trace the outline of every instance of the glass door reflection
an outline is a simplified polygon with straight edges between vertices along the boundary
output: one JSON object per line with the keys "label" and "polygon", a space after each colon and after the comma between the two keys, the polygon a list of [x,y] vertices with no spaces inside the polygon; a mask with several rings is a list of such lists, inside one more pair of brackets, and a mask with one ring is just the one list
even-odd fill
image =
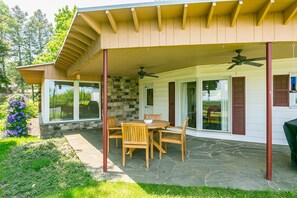
{"label": "glass door reflection", "polygon": [[228,129],[228,80],[205,80],[207,81],[202,81],[202,117],[203,121],[202,128],[205,129],[223,131],[227,131]]}
{"label": "glass door reflection", "polygon": [[182,123],[185,119],[189,118],[188,125],[188,127],[192,128],[196,128],[196,81],[192,82],[186,82],[181,84],[181,93],[182,91],[181,100],[182,119]]}

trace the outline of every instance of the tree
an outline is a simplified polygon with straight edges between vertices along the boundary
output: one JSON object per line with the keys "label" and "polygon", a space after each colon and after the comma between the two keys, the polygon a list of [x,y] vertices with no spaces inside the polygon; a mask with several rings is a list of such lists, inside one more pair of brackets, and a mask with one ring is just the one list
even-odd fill
{"label": "tree", "polygon": [[[13,43],[11,53],[12,51],[11,55],[17,66],[19,66],[23,65],[24,59],[23,61],[24,55],[24,35],[25,23],[27,19],[27,13],[22,11],[18,6],[16,6],[12,8],[12,19],[10,23],[9,22],[10,30],[10,38]],[[20,85],[21,91],[23,93],[24,93],[25,85],[23,78],[21,77],[19,73],[16,73],[16,76],[13,76],[16,84]]]}
{"label": "tree", "polygon": [[6,59],[7,59],[9,55],[10,47],[8,39],[9,29],[8,22],[9,22],[11,18],[8,6],[6,5],[1,1],[0,2],[0,60],[2,76],[3,74],[6,78]]}
{"label": "tree", "polygon": [[55,31],[50,40],[47,44],[43,50],[34,61],[35,64],[42,63],[51,62],[55,61],[57,56],[58,52],[62,46],[66,36],[71,23],[74,15],[76,11],[76,7],[75,7],[71,10],[70,10],[67,5],[65,8],[59,9],[59,13],[55,15],[55,23],[56,21]]}

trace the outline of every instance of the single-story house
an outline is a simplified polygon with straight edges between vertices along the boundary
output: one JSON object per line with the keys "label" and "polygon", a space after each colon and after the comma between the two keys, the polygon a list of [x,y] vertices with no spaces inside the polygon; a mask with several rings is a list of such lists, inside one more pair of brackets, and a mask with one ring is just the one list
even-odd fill
{"label": "single-story house", "polygon": [[95,7],[78,9],[63,45],[55,62],[46,64],[22,66],[17,68],[27,83],[40,84],[41,94],[41,119],[47,131],[98,127],[103,119],[103,133],[106,133],[106,115],[116,115],[121,121],[142,118],[144,113],[161,113],[164,120],[169,120],[172,125],[181,125],[188,116],[189,120],[187,134],[195,136],[267,143],[267,179],[271,178],[271,144],[287,144],[282,126],[284,122],[297,117],[297,98],[296,87],[297,65],[295,44],[297,40],[297,0],[188,0],[184,2],[176,1],[158,1],[147,3]]}

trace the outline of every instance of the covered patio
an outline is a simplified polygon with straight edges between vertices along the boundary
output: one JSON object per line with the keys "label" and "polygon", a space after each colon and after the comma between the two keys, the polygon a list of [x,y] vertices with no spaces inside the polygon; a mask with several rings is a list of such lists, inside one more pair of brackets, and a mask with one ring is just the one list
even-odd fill
{"label": "covered patio", "polygon": [[65,133],[66,138],[88,170],[96,180],[123,181],[132,182],[192,186],[201,186],[237,188],[247,190],[262,190],[266,189],[281,190],[291,190],[296,189],[297,178],[296,173],[296,168],[291,167],[290,158],[290,152],[288,147],[279,145],[273,147],[272,155],[275,160],[273,162],[273,181],[265,180],[265,158],[266,148],[265,144],[252,143],[214,139],[187,136],[187,153],[185,158],[185,162],[181,162],[180,147],[173,145],[169,145],[167,154],[163,154],[163,159],[159,160],[157,151],[155,148],[155,157],[150,160],[150,167],[148,170],[145,165],[145,155],[144,150],[136,150],[131,159],[127,156],[126,167],[121,166],[121,157],[122,149],[115,147],[115,142],[112,141],[110,154],[108,160],[108,173],[102,172],[102,145],[102,131],[94,130],[84,131],[76,131]]}

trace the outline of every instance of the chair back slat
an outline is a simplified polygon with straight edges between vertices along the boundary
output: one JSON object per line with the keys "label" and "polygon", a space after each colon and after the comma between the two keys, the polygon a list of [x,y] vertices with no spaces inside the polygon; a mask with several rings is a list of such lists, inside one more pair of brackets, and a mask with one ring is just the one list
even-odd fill
{"label": "chair back slat", "polygon": [[146,145],[148,142],[148,127],[146,124],[126,123],[122,123],[122,130],[123,140],[123,144],[141,144]]}
{"label": "chair back slat", "polygon": [[107,128],[113,128],[117,126],[117,120],[115,116],[111,116],[107,118]]}
{"label": "chair back slat", "polygon": [[144,119],[161,120],[162,120],[162,114],[144,114]]}

